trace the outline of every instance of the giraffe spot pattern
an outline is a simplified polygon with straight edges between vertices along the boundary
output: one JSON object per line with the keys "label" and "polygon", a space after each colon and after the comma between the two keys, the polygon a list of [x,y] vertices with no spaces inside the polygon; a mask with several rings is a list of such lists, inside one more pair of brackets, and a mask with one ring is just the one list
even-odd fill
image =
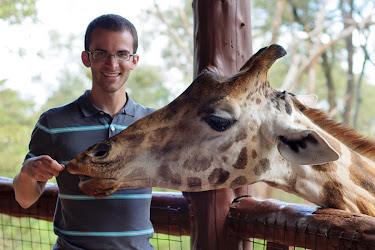
{"label": "giraffe spot pattern", "polygon": [[247,134],[246,130],[242,130],[242,131],[238,133],[235,139],[235,142],[238,142],[243,140],[247,138]]}
{"label": "giraffe spot pattern", "polygon": [[228,157],[226,156],[222,156],[222,160],[225,164],[228,160]]}
{"label": "giraffe spot pattern", "polygon": [[172,155],[176,156],[175,155],[182,151],[183,145],[183,144],[173,139],[171,139],[165,143],[164,146],[162,146],[160,150],[160,154],[158,154],[157,159],[159,159]]}
{"label": "giraffe spot pattern", "polygon": [[160,166],[158,170],[158,175],[165,181],[167,181],[173,185],[171,186],[177,186],[175,187],[181,186],[182,181],[181,180],[181,175],[177,173],[175,174],[173,174],[168,165],[167,165],[164,164]]}
{"label": "giraffe spot pattern", "polygon": [[343,196],[342,188],[342,184],[338,182],[334,181],[328,181],[323,185],[322,192],[320,196],[321,199],[324,205],[333,208],[341,209],[345,210],[345,204]]}
{"label": "giraffe spot pattern", "polygon": [[247,184],[247,180],[245,176],[240,176],[238,177],[230,183],[230,188],[236,188]]}
{"label": "giraffe spot pattern", "polygon": [[297,181],[298,179],[298,175],[296,173],[292,173],[289,177],[288,175],[287,178],[285,180],[287,184],[287,185],[290,189],[294,191],[296,188]]}
{"label": "giraffe spot pattern", "polygon": [[375,207],[366,200],[367,199],[359,195],[356,200],[356,204],[358,208],[362,214],[366,214],[374,217],[375,215]]}
{"label": "giraffe spot pattern", "polygon": [[215,168],[209,176],[208,179],[210,184],[215,185],[220,185],[226,182],[228,179],[230,175],[231,174],[227,171],[221,168]]}
{"label": "giraffe spot pattern", "polygon": [[258,105],[261,104],[261,101],[258,97],[256,100],[256,104]]}
{"label": "giraffe spot pattern", "polygon": [[292,113],[292,107],[287,99],[286,101],[285,99],[285,110],[288,115],[291,115]]}
{"label": "giraffe spot pattern", "polygon": [[208,169],[211,166],[212,158],[203,156],[198,154],[195,154],[198,156],[189,158],[183,163],[183,168],[197,172],[204,171]]}
{"label": "giraffe spot pattern", "polygon": [[153,133],[151,133],[149,140],[154,146],[155,147],[160,144],[160,143],[168,134],[169,128],[165,127],[164,127],[156,129]]}
{"label": "giraffe spot pattern", "polygon": [[375,176],[375,172],[372,167],[367,164],[366,162],[362,161],[358,155],[351,152],[351,160],[352,164],[349,168],[350,178],[353,182],[355,184],[361,187],[366,190],[374,196],[375,196],[375,181],[373,176]]}
{"label": "giraffe spot pattern", "polygon": [[195,177],[188,177],[187,180],[187,182],[189,189],[194,190],[201,190],[202,188],[201,189],[202,182],[201,178]]}
{"label": "giraffe spot pattern", "polygon": [[278,188],[276,187],[278,187],[276,183],[268,181],[265,181],[263,182],[272,187]]}
{"label": "giraffe spot pattern", "polygon": [[317,165],[312,165],[311,168],[316,171],[321,172],[336,172],[337,170],[337,165],[336,165],[332,163],[325,163],[327,164]]}
{"label": "giraffe spot pattern", "polygon": [[222,143],[218,149],[219,153],[225,152],[232,146],[234,142],[232,140],[228,140],[227,142]]}
{"label": "giraffe spot pattern", "polygon": [[139,132],[135,133],[129,133],[125,140],[131,147],[137,146],[141,144],[144,141],[145,137],[145,133]]}
{"label": "giraffe spot pattern", "polygon": [[252,152],[252,158],[255,159],[257,158],[257,153],[255,149],[253,149]]}
{"label": "giraffe spot pattern", "polygon": [[235,169],[245,169],[248,162],[247,152],[247,148],[245,147],[243,147],[240,152],[240,153],[236,162],[233,166]]}
{"label": "giraffe spot pattern", "polygon": [[269,159],[263,158],[265,159],[260,159],[257,165],[255,166],[253,172],[254,170],[255,175],[259,176],[260,175],[263,173],[268,172],[266,171],[270,170],[270,163]]}
{"label": "giraffe spot pattern", "polygon": [[279,101],[274,98],[271,98],[271,102],[274,103],[275,107],[278,111],[282,111],[281,110],[280,106]]}

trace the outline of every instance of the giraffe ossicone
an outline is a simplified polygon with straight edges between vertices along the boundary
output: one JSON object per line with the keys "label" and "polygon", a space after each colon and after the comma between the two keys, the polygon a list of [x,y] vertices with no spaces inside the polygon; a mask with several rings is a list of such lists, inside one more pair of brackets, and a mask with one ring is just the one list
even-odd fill
{"label": "giraffe ossicone", "polygon": [[331,207],[375,216],[375,171],[374,166],[375,146],[372,141],[363,137],[352,129],[331,119],[326,113],[310,107],[316,103],[316,96],[296,96],[290,93],[277,91],[270,86],[267,77],[268,70],[277,59],[285,55],[286,51],[280,45],[272,45],[260,50],[247,61],[237,74],[227,77],[208,71],[202,72],[184,92],[168,105],[139,120],[117,135],[93,146],[80,154],[68,164],[67,168],[70,173],[88,177],[81,180],[79,187],[86,194],[99,197],[107,196],[122,188],[159,187],[192,192],[224,188],[235,188],[261,181],[299,196],[320,206]]}

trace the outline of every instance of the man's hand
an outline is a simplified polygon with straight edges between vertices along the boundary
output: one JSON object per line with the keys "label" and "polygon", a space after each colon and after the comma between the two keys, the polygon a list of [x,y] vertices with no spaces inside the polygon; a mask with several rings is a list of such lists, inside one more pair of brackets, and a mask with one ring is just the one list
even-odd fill
{"label": "man's hand", "polygon": [[54,177],[57,177],[61,171],[65,169],[65,167],[63,164],[59,164],[57,161],[46,155],[41,155],[43,156],[39,156],[27,159],[24,163],[20,174],[22,175],[26,175],[32,179],[36,181],[42,182],[46,182],[50,179]]}
{"label": "man's hand", "polygon": [[15,193],[15,197],[18,203],[24,208],[28,208],[38,200],[43,191],[47,181],[55,176],[56,178],[59,174],[59,173],[65,169],[64,165],[60,164],[49,156],[45,155],[33,157],[26,160],[23,165],[19,174],[14,178],[13,182],[13,186]]}

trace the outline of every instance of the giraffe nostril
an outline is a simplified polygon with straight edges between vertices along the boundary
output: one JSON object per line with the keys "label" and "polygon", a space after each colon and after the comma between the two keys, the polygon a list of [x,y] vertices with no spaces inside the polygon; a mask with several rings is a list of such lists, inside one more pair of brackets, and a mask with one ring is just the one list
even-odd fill
{"label": "giraffe nostril", "polygon": [[110,149],[110,145],[103,143],[98,143],[91,151],[91,155],[94,157],[101,158],[106,157]]}

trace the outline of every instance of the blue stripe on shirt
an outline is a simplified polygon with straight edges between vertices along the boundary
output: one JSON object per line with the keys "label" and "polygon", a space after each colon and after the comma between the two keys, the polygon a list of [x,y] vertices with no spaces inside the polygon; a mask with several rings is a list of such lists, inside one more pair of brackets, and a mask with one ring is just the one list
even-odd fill
{"label": "blue stripe on shirt", "polygon": [[113,124],[98,125],[90,126],[70,127],[59,128],[55,128],[51,129],[37,122],[36,126],[40,129],[50,134],[54,134],[70,132],[76,132],[89,131],[98,130],[107,129],[111,127],[114,127],[119,130],[123,130],[127,128],[128,126]]}
{"label": "blue stripe on shirt", "polygon": [[144,230],[134,231],[111,232],[93,232],[73,231],[69,231],[60,229],[54,226],[54,229],[62,233],[63,234],[73,236],[94,236],[117,237],[132,236],[136,236],[150,234],[154,233],[154,229],[152,228]]}
{"label": "blue stripe on shirt", "polygon": [[60,199],[75,200],[88,200],[107,199],[150,199],[152,198],[152,194],[114,194],[107,197],[102,198],[98,198],[85,195],[75,195],[59,194],[60,198]]}

